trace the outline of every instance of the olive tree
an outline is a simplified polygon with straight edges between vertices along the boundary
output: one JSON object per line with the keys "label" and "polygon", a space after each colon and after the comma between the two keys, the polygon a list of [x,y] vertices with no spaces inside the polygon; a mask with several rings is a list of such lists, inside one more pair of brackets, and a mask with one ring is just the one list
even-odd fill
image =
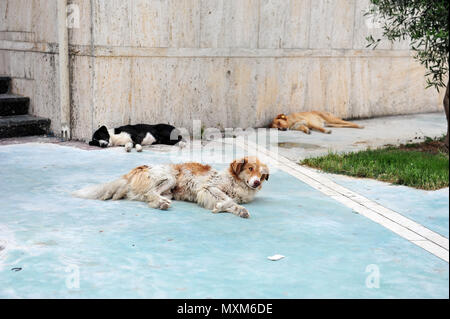
{"label": "olive tree", "polygon": [[[391,41],[409,40],[411,49],[415,52],[415,59],[425,66],[427,70],[425,74],[427,81],[427,88],[432,87],[439,91],[446,86],[446,91],[443,103],[445,112],[447,119],[447,135],[445,143],[448,150],[449,144],[449,131],[448,127],[449,119],[449,78],[448,74],[449,60],[449,23],[448,21],[450,2],[449,0],[370,0],[371,5],[365,14],[371,16],[381,25],[382,31],[382,37],[386,38]],[[367,46],[375,48],[381,40],[380,38],[375,39],[371,34],[367,39],[369,43]]]}

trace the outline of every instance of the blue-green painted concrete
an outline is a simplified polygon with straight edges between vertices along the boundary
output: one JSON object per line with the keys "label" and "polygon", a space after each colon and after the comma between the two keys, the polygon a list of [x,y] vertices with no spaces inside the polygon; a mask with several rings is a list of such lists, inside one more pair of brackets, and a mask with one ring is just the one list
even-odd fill
{"label": "blue-green painted concrete", "polygon": [[374,180],[352,178],[337,175],[327,174],[327,176],[337,183],[366,197],[411,219],[448,238],[449,236],[449,188],[433,191],[426,191],[404,186],[394,185]]}
{"label": "blue-green painted concrete", "polygon": [[[331,199],[285,173],[275,170],[254,202],[246,205],[252,215],[251,219],[245,220],[229,214],[213,214],[191,203],[175,202],[170,211],[162,212],[148,208],[145,203],[128,201],[108,202],[84,200],[70,197],[70,192],[88,184],[106,181],[118,176],[137,165],[167,162],[168,154],[146,150],[143,154],[127,154],[119,149],[89,151],[47,144],[25,144],[0,147],[0,245],[4,246],[0,253],[0,297],[85,298],[95,297],[110,298],[368,298],[449,298],[449,271],[447,263]],[[376,264],[381,274],[379,288],[366,288],[366,266]],[[67,265],[77,265],[80,273],[80,289],[67,289],[66,280],[73,274]],[[274,262],[266,258],[275,254],[286,255],[284,259]],[[226,164],[213,164],[219,169]],[[12,271],[16,267],[23,270]]]}

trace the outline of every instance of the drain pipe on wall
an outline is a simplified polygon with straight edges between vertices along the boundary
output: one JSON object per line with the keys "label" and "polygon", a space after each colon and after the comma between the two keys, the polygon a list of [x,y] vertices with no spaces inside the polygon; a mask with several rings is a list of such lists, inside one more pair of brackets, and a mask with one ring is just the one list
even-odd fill
{"label": "drain pipe on wall", "polygon": [[58,30],[59,64],[59,82],[60,104],[60,114],[61,136],[64,140],[68,140],[71,138],[70,117],[70,99],[69,56],[68,36],[67,17],[67,0],[57,0],[57,18],[58,22],[57,24]]}

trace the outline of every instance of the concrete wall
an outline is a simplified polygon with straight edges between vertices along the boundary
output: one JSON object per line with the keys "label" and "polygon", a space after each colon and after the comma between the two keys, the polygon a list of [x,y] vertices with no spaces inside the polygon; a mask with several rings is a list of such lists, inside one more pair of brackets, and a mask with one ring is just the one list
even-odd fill
{"label": "concrete wall", "polygon": [[[114,126],[130,123],[146,122],[150,123],[163,122],[190,128],[194,119],[202,119],[203,125],[222,128],[265,126],[278,113],[317,109],[330,111],[341,117],[366,117],[442,110],[442,98],[432,89],[425,90],[424,69],[414,61],[406,43],[383,42],[376,50],[367,50],[365,37],[369,34],[379,34],[381,30],[371,29],[362,13],[368,6],[367,0],[70,0],[80,8],[80,28],[70,29],[71,58],[72,136],[86,140],[101,123]],[[15,91],[32,97],[32,113],[52,118],[52,128],[58,133],[57,41],[55,1],[42,0],[0,0],[0,73],[13,76]]]}
{"label": "concrete wall", "polygon": [[56,21],[56,7],[54,1],[40,0],[0,0],[0,74],[12,76],[12,92],[31,97],[30,108],[31,113],[52,119],[52,130],[59,131],[59,98],[57,65],[58,67],[58,55],[55,55],[57,38]]}

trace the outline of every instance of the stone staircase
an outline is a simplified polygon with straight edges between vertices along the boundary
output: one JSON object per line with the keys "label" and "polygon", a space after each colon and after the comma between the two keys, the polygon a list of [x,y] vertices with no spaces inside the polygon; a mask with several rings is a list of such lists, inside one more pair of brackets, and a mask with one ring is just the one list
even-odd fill
{"label": "stone staircase", "polygon": [[0,138],[5,138],[47,134],[49,131],[50,123],[49,119],[33,116],[28,114],[30,98],[21,96],[10,93],[10,88],[11,78],[7,77],[0,77]]}

